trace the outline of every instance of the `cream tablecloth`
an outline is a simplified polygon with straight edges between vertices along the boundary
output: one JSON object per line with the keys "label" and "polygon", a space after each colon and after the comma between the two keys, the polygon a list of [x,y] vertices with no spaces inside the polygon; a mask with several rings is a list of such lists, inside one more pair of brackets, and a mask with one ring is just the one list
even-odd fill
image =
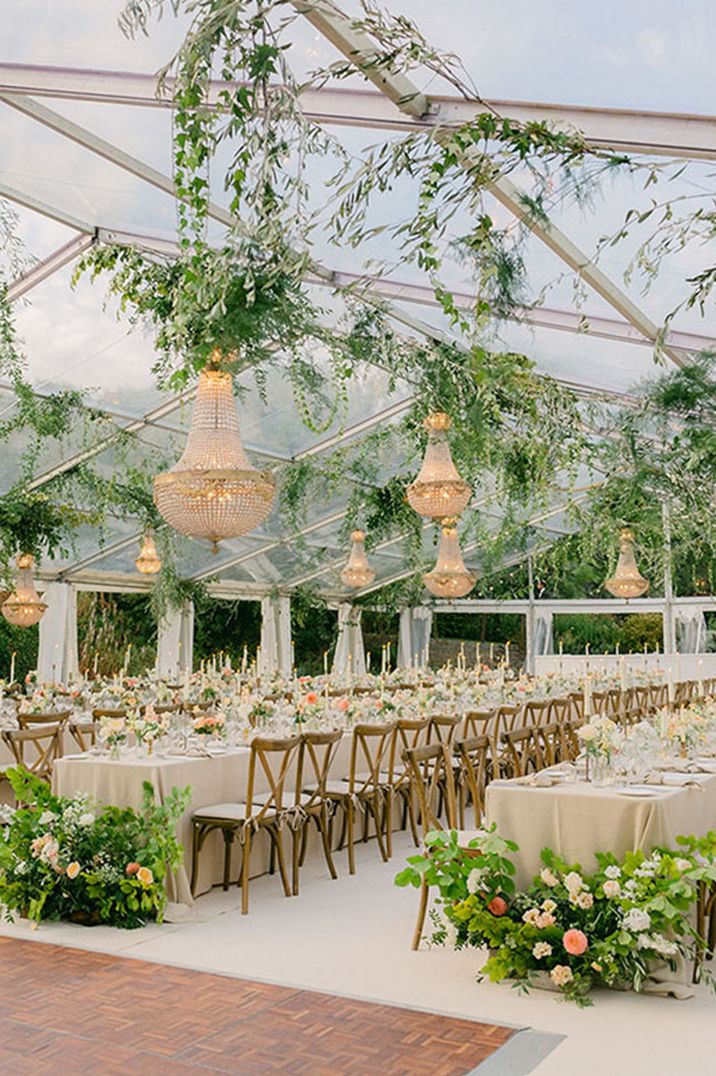
{"label": "cream tablecloth", "polygon": [[647,851],[656,846],[674,846],[677,835],[704,835],[716,826],[716,771],[714,775],[692,774],[688,779],[698,782],[698,787],[666,787],[657,785],[643,796],[629,795],[615,787],[602,787],[584,782],[564,783],[551,787],[538,787],[522,781],[494,781],[487,787],[486,814],[489,823],[495,823],[500,834],[517,842],[520,850],[515,857],[517,885],[526,886],[541,868],[541,849],[547,846],[569,862],[580,863],[587,872],[596,869],[595,852],[609,851],[618,856],[640,848]]}
{"label": "cream tablecloth", "polygon": [[[184,863],[174,877],[167,880],[167,895],[173,904],[189,905],[193,904],[189,882],[191,871],[191,816],[193,811],[212,804],[245,800],[250,753],[249,747],[237,747],[211,757],[172,756],[161,758],[111,760],[107,757],[88,754],[64,757],[55,763],[53,774],[53,791],[60,796],[71,796],[77,793],[86,793],[99,803],[137,807],[141,806],[143,781],[150,781],[160,802],[175,787],[191,786],[192,794],[189,808],[179,820],[177,832],[184,849]],[[197,893],[203,893],[222,880],[223,860],[223,841],[219,832],[209,834],[201,855]],[[331,777],[343,777],[349,773],[351,737],[347,735],[339,742],[331,769]],[[264,834],[257,838],[252,856],[252,874],[260,874],[268,870],[269,840]],[[320,853],[320,844],[311,826],[308,853]],[[257,770],[254,792],[268,791],[265,779]],[[232,877],[236,878],[240,854],[235,845]]]}

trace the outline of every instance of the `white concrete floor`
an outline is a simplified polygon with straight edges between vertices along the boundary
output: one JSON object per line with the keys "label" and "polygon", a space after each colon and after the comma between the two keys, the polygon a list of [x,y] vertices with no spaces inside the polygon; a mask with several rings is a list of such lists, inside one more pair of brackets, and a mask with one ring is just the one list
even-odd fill
{"label": "white concrete floor", "polygon": [[690,1076],[713,1076],[716,1071],[716,998],[704,987],[696,988],[694,998],[684,1001],[604,991],[595,994],[595,1006],[582,1011],[541,990],[522,998],[508,985],[476,984],[474,977],[482,958],[475,951],[409,950],[418,894],[395,888],[391,881],[411,847],[404,835],[397,835],[393,860],[387,866],[381,862],[374,841],[358,849],[358,874],[348,876],[343,852],[337,855],[340,880],[331,882],[317,857],[311,858],[302,877],[301,897],[285,899],[278,878],[264,877],[251,883],[251,914],[240,916],[240,890],[215,891],[197,901],[193,921],[150,926],[130,932],[105,927],[85,928],[69,924],[47,924],[32,932],[26,922],[0,925],[2,934],[242,977],[259,979],[504,1024],[512,1024],[567,1036],[534,1070],[536,1076],[590,1076],[607,1072],[616,1076],[676,1076],[687,1069]]}

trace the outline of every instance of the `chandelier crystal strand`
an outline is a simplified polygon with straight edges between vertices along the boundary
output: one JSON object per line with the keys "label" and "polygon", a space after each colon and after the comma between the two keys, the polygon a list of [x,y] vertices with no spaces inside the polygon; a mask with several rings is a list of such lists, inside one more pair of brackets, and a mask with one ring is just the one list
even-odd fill
{"label": "chandelier crystal strand", "polygon": [[154,477],[154,501],[163,518],[178,532],[192,537],[210,539],[215,553],[222,539],[244,535],[260,524],[270,512],[275,496],[275,478],[269,473],[260,472],[251,465],[242,445],[230,374],[214,368],[205,368],[200,375],[189,434],[182,457],[170,470]]}
{"label": "chandelier crystal strand", "polygon": [[436,564],[432,571],[422,576],[423,583],[434,596],[446,598],[460,598],[468,594],[476,582],[477,576],[465,567],[457,533],[457,520],[452,518],[442,520],[442,529]]}
{"label": "chandelier crystal strand", "polygon": [[341,573],[341,580],[348,587],[356,589],[366,586],[372,582],[375,577],[375,572],[371,567],[368,561],[364,546],[365,536],[364,530],[356,529],[351,534],[352,545],[349,558]]}
{"label": "chandelier crystal strand", "polygon": [[640,597],[648,591],[650,583],[640,573],[635,560],[634,549],[634,534],[629,528],[623,528],[620,532],[620,551],[617,566],[614,576],[605,581],[604,586],[613,596],[624,599],[628,599]]}
{"label": "chandelier crystal strand", "polygon": [[470,484],[461,478],[453,462],[447,437],[447,432],[451,425],[450,416],[441,412],[427,416],[423,424],[428,433],[428,442],[422,466],[416,480],[407,487],[407,498],[410,505],[417,513],[428,518],[439,519],[459,516],[468,504],[472,494]]}
{"label": "chandelier crystal strand", "polygon": [[2,605],[2,614],[9,623],[18,627],[29,627],[38,623],[42,618],[47,608],[47,604],[41,599],[36,589],[34,579],[34,557],[29,554],[18,554],[16,558],[17,576],[15,588]]}
{"label": "chandelier crystal strand", "polygon": [[156,574],[161,570],[162,562],[160,557],[157,551],[153,534],[151,530],[147,530],[142,537],[139,554],[135,561],[135,565],[137,569],[141,574],[152,575]]}

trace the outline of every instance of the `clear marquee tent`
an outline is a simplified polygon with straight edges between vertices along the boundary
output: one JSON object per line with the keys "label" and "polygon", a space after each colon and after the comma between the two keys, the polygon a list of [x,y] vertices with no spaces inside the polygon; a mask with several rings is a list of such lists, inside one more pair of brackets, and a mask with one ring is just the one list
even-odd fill
{"label": "clear marquee tent", "polygon": [[[17,232],[36,261],[9,285],[32,385],[37,393],[77,387],[106,417],[92,444],[68,438],[61,454],[39,459],[33,489],[89,457],[110,474],[117,433],[131,429],[148,453],[181,445],[189,425],[192,389],[177,397],[158,390],[152,375],[153,340],[107,303],[103,282],[70,284],[76,260],[93,243],[118,242],[171,255],[178,236],[172,173],[172,116],[168,101],[156,96],[156,73],[178,49],[187,25],[168,14],[148,34],[129,41],[118,28],[115,5],[86,0],[55,4],[24,0],[5,21],[0,66],[0,197],[18,214]],[[683,8],[649,3],[578,5],[556,0],[539,5],[518,0],[508,10],[496,2],[395,0],[388,6],[413,18],[435,46],[458,54],[484,99],[515,119],[546,118],[582,130],[591,143],[653,160],[688,160],[689,170],[664,191],[626,173],[615,173],[586,208],[557,205],[550,226],[535,228],[526,248],[531,290],[548,298],[525,318],[496,328],[499,345],[526,353],[541,371],[572,386],[585,397],[624,400],[640,382],[658,373],[652,346],[665,315],[684,296],[694,251],[684,251],[644,295],[638,278],[625,283],[624,272],[634,249],[628,241],[593,257],[600,237],[616,230],[628,209],[704,189],[716,158],[716,118],[699,113],[702,102],[715,96],[716,80],[709,44],[716,29],[716,9],[704,0],[691,4],[693,18],[685,21]],[[217,596],[257,598],[310,581],[336,602],[347,601],[338,574],[347,552],[339,537],[350,489],[343,495],[311,507],[299,540],[277,510],[250,536],[224,542],[217,558],[206,543],[182,539],[178,566],[183,576],[212,579]],[[303,425],[280,364],[270,371],[266,404],[247,373],[240,405],[242,435],[253,460],[265,467],[326,452],[404,414],[412,400],[409,383],[389,389],[387,376],[377,365],[352,383],[347,416],[325,434],[314,435]],[[407,129],[465,119],[477,109],[427,71],[408,78],[386,75],[372,83],[360,76],[305,93],[305,111],[330,127],[353,157]],[[414,336],[451,333],[419,268],[402,265],[391,276],[371,276],[367,256],[389,258],[390,250],[341,250],[317,229],[313,254],[326,273],[310,282],[323,304],[340,316],[344,290],[357,282],[383,305],[397,331]],[[74,557],[41,565],[44,582],[90,589],[140,589],[148,584],[134,569],[139,532],[118,519],[101,542],[91,527],[79,533]],[[371,41],[353,31],[336,7],[295,1],[303,17],[292,24],[290,61],[299,74],[343,56],[370,55]],[[716,316],[690,311],[678,315],[667,338],[666,361],[677,364],[714,343]],[[568,531],[568,490],[529,520],[535,549],[544,548]],[[398,536],[371,553],[376,589],[407,575]],[[519,190],[507,179],[494,187],[495,219],[505,222],[519,214]],[[218,166],[213,174],[212,232],[219,238],[227,217]],[[23,443],[20,435],[3,450],[2,489],[10,488]],[[486,489],[476,491],[474,503],[498,529],[501,513]],[[471,285],[459,263],[447,264],[453,286],[468,295]],[[15,398],[8,383],[0,385],[0,415],[11,413]],[[316,164],[312,196],[325,199],[324,175]],[[577,274],[587,295],[581,310],[571,300]],[[357,15],[357,4],[341,0],[344,13]],[[433,549],[433,529],[425,527],[425,549]],[[575,485],[582,489],[596,476],[585,472]],[[506,564],[527,557],[522,548]]]}

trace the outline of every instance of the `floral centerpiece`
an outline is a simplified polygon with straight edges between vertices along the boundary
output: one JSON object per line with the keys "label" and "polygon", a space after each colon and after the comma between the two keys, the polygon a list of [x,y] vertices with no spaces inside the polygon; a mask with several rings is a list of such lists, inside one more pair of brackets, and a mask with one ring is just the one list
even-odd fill
{"label": "floral centerpiece", "polygon": [[667,709],[659,711],[656,717],[662,739],[669,747],[678,749],[681,756],[685,758],[706,743],[712,722],[700,709],[694,706],[678,708],[672,712]]}
{"label": "floral centerpiece", "polygon": [[161,805],[155,804],[152,786],[145,782],[143,809],[94,806],[85,795],[63,798],[53,796],[46,783],[17,768],[7,772],[21,808],[0,807],[0,901],[7,919],[18,913],[36,922],[45,919],[66,919],[90,924],[103,923],[132,929],[152,920],[161,921],[166,901],[164,882],[166,872],[179,866],[183,852],[175,834],[176,823],[190,801],[190,789],[172,789]]}
{"label": "floral centerpiece", "polygon": [[110,756],[115,759],[119,758],[120,749],[122,744],[126,742],[127,738],[127,725],[124,717],[118,716],[113,717],[105,716],[100,719],[100,726],[99,733],[101,741],[109,747],[110,751]]}
{"label": "floral centerpiece", "polygon": [[212,736],[216,737],[220,737],[224,735],[225,727],[225,719],[224,714],[201,711],[192,719],[192,728],[194,733],[208,738]]}
{"label": "floral centerpiece", "polygon": [[619,749],[623,740],[623,734],[619,725],[608,717],[602,716],[593,718],[577,730],[578,739],[583,744],[588,766],[591,759],[598,763],[608,766],[614,753]]}
{"label": "floral centerpiece", "polygon": [[167,733],[169,721],[165,715],[159,715],[156,711],[154,705],[150,703],[146,707],[143,714],[134,713],[129,721],[129,725],[138,742],[146,747],[149,753],[153,752],[153,743]]}
{"label": "floral centerpiece", "polygon": [[531,986],[548,986],[581,1005],[590,1004],[588,993],[596,986],[642,990],[654,964],[666,962],[674,971],[679,957],[693,959],[697,948],[705,944],[696,936],[691,917],[700,882],[710,885],[716,878],[716,832],[703,839],[677,838],[681,851],[658,850],[630,852],[621,860],[610,854],[597,855],[598,870],[589,876],[577,865],[567,864],[547,848],[542,853],[543,869],[526,891],[515,891],[512,881],[514,870],[509,858],[516,845],[500,838],[493,827],[471,842],[472,851],[458,849],[456,833],[431,833],[425,841],[430,854],[409,858],[409,867],[395,878],[399,886],[429,884],[439,892],[433,941],[457,947],[487,948],[490,954],[478,979],[486,977],[495,982],[510,979],[524,992]]}

